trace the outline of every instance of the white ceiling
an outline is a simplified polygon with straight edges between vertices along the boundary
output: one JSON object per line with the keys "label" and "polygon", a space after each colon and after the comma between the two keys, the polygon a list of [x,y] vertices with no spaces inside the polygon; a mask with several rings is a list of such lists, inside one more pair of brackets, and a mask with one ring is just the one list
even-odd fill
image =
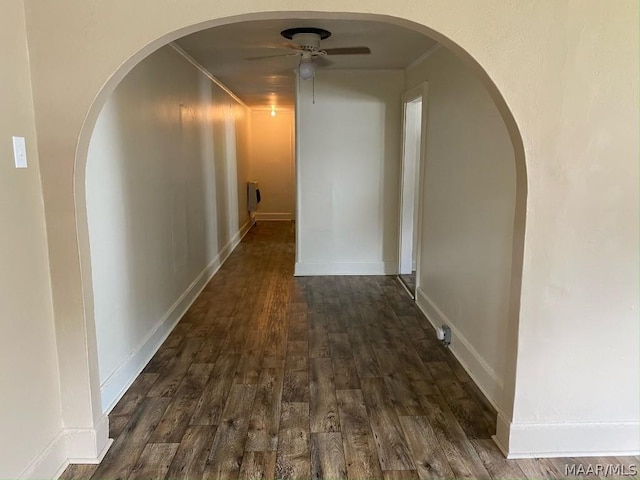
{"label": "white ceiling", "polygon": [[293,71],[298,65],[298,57],[281,57],[258,60],[245,60],[251,57],[291,52],[292,51],[278,46],[288,41],[279,35],[282,30],[294,27],[319,27],[330,31],[333,36],[321,42],[321,48],[367,46],[372,50],[370,55],[331,56],[320,59],[319,69],[403,69],[436,44],[434,40],[414,31],[390,24],[378,22],[343,20],[304,20],[286,19],[243,22],[207,29],[185,37],[177,41],[182,48],[252,108],[294,107],[294,80]]}

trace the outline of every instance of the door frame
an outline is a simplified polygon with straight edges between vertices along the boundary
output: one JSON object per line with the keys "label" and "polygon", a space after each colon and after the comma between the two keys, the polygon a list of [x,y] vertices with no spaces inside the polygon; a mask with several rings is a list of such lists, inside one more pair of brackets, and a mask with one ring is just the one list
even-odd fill
{"label": "door frame", "polygon": [[[402,146],[400,188],[399,216],[398,229],[398,274],[400,274],[403,249],[402,247],[403,229],[403,213],[405,201],[405,176],[406,150],[405,152],[407,130],[406,125],[408,104],[409,104],[421,98],[422,104],[420,124],[420,144],[417,168],[418,181],[417,184],[417,192],[414,193],[414,202],[417,194],[417,220],[413,228],[417,229],[416,256],[416,291],[420,286],[420,274],[422,233],[423,221],[424,179],[426,160],[426,153],[428,84],[426,81],[403,93],[401,98],[402,102]],[[416,292],[409,292],[415,297]]]}

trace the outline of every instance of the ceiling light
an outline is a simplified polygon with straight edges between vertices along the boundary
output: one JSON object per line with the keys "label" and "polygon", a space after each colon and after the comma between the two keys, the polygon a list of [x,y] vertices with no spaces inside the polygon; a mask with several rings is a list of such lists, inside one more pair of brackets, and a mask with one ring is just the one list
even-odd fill
{"label": "ceiling light", "polygon": [[301,79],[306,80],[313,78],[315,74],[316,69],[315,68],[315,64],[311,61],[303,61],[299,67],[299,75]]}
{"label": "ceiling light", "polygon": [[276,111],[275,107],[272,107],[271,112],[271,116],[274,117],[276,116]]}

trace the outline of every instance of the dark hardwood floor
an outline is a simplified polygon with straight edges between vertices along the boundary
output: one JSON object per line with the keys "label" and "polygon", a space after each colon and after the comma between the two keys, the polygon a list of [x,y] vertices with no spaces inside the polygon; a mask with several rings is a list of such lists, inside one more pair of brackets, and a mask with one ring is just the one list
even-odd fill
{"label": "dark hardwood floor", "polygon": [[439,344],[432,329],[395,277],[350,276],[293,278],[294,234],[291,222],[260,223],[252,229],[209,284],[108,417],[113,445],[100,465],[70,465],[61,477],[65,479],[310,479],[512,478],[564,478],[565,463],[638,464],[638,458],[505,460],[490,438],[495,428],[496,413],[451,353]]}

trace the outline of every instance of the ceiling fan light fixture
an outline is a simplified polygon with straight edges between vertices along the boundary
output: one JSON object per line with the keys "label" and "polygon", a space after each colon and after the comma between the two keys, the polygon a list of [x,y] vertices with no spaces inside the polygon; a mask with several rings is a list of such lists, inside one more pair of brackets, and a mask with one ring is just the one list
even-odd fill
{"label": "ceiling fan light fixture", "polygon": [[312,79],[315,75],[316,69],[315,64],[311,61],[304,61],[300,63],[299,70],[299,75],[301,79],[305,80]]}
{"label": "ceiling fan light fixture", "polygon": [[318,36],[322,40],[329,38],[332,34],[327,30],[321,28],[311,27],[298,27],[286,29],[281,32],[281,36],[287,39],[292,40],[295,35],[302,34],[312,34]]}

